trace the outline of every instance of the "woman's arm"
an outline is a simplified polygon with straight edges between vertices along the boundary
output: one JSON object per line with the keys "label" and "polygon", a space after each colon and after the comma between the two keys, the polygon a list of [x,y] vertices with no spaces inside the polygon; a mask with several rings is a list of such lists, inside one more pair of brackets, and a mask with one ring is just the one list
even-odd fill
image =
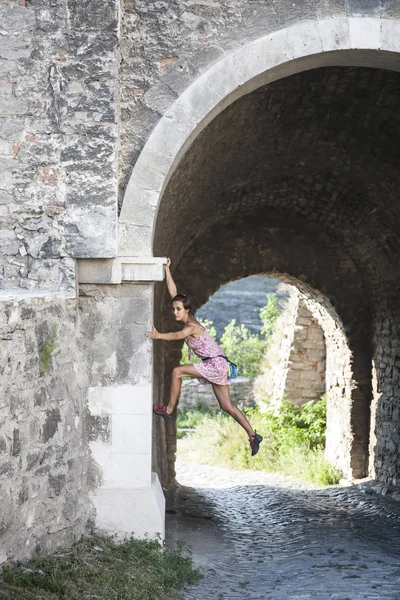
{"label": "woman's arm", "polygon": [[165,333],[161,333],[156,330],[153,325],[152,331],[146,333],[146,336],[152,339],[160,339],[166,341],[172,341],[181,340],[193,334],[194,326],[189,324],[190,325],[186,325],[182,331]]}
{"label": "woman's arm", "polygon": [[170,294],[171,298],[174,298],[177,294],[177,288],[170,271],[171,260],[167,257],[167,264],[164,265],[165,270],[167,287]]}

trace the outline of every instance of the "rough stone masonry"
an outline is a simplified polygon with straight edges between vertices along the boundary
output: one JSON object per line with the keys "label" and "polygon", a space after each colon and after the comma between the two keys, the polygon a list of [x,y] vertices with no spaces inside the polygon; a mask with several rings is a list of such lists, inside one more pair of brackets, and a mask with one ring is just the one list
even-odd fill
{"label": "rough stone masonry", "polygon": [[[1,560],[29,555],[37,544],[49,551],[81,534],[90,519],[108,531],[163,534],[164,503],[161,487],[173,483],[175,432],[159,423],[152,427],[151,404],[167,397],[169,371],[179,359],[180,349],[150,344],[143,334],[153,321],[161,328],[169,326],[161,257],[171,255],[176,280],[198,309],[221,284],[255,273],[275,276],[298,287],[324,330],[327,354],[328,456],[351,478],[373,474],[384,492],[394,492],[400,478],[399,389],[400,359],[399,274],[399,48],[400,6],[393,0],[204,0],[0,0],[0,195],[1,389],[0,408]],[[53,330],[56,344],[43,370],[43,353],[50,350]]]}

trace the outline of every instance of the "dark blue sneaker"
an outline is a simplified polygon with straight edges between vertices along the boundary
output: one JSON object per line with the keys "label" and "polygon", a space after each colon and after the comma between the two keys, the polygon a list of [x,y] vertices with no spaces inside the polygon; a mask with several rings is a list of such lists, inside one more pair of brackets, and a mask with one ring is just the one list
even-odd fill
{"label": "dark blue sneaker", "polygon": [[251,455],[254,456],[258,453],[260,444],[263,441],[263,437],[255,432],[255,435],[254,435],[249,438],[249,442],[251,447]]}

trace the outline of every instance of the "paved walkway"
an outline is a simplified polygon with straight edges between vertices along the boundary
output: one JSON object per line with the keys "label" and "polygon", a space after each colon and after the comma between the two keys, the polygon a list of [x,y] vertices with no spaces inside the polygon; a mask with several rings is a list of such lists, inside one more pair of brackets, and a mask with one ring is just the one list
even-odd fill
{"label": "paved walkway", "polygon": [[167,539],[172,543],[181,538],[192,546],[194,562],[202,569],[204,577],[197,585],[185,591],[185,600],[323,600],[327,599],[346,600],[400,600],[400,504],[390,499],[359,491],[356,487],[320,489],[283,477],[256,472],[233,471],[214,467],[177,463],[177,478],[181,485],[174,510],[167,517]]}

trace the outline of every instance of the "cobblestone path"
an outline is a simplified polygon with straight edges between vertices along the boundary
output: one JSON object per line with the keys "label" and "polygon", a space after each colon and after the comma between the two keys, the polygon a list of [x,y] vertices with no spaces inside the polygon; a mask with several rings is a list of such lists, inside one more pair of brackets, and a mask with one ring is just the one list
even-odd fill
{"label": "cobblestone path", "polygon": [[320,489],[283,477],[256,472],[234,471],[185,463],[177,463],[177,478],[181,485],[174,507],[167,516],[167,539],[171,544],[180,538],[192,546],[194,563],[201,567],[204,577],[198,584],[185,590],[185,600],[317,600],[334,599],[338,600],[381,599],[400,600],[400,504],[390,499],[360,491],[357,487]]}

